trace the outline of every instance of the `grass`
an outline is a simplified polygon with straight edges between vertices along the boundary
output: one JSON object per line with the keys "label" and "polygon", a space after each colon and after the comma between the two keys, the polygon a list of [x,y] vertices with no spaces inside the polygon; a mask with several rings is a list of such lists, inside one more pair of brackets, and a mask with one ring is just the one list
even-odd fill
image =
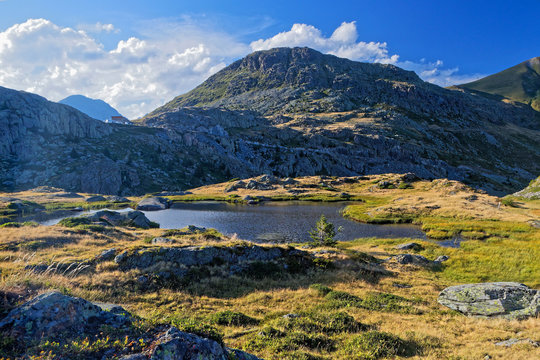
{"label": "grass", "polygon": [[[423,248],[416,252],[432,260],[443,254],[450,258],[437,269],[394,265],[381,261],[401,252],[394,247],[411,239],[360,238],[354,241],[338,243],[333,252],[320,255],[316,263],[321,265],[290,272],[261,263],[253,263],[250,273],[224,277],[221,266],[204,268],[204,275],[177,287],[149,287],[136,282],[140,277],[152,275],[139,270],[122,271],[114,261],[99,263],[92,269],[69,276],[53,271],[38,274],[28,270],[28,265],[64,263],[88,260],[113,246],[118,251],[157,248],[148,241],[157,236],[172,236],[176,242],[170,246],[232,246],[240,243],[216,233],[186,235],[176,230],[117,228],[106,229],[88,228],[89,224],[77,224],[73,227],[55,226],[4,226],[0,232],[0,314],[4,314],[18,304],[37,294],[52,289],[91,300],[119,304],[141,319],[141,332],[156,324],[172,324],[183,330],[209,337],[232,347],[245,350],[265,359],[373,359],[409,357],[413,359],[480,359],[489,354],[493,358],[531,359],[540,357],[540,349],[525,345],[508,348],[493,345],[498,341],[514,338],[540,339],[540,319],[532,318],[522,321],[468,318],[437,304],[438,293],[447,286],[472,282],[495,281],[515,281],[540,289],[540,233],[526,222],[538,217],[539,202],[517,202],[518,207],[498,206],[498,199],[466,188],[454,182],[415,182],[410,189],[382,189],[373,187],[382,177],[372,177],[367,180],[345,182],[331,185],[362,200],[347,208],[346,214],[354,219],[416,223],[440,239],[456,236],[466,239],[459,248],[439,247],[435,241],[415,239]],[[56,345],[53,338],[34,347],[29,355],[46,358],[40,351],[50,352],[68,357],[101,355],[101,350],[117,341],[120,347],[125,339],[111,335],[105,344],[106,336],[95,339],[79,339]],[[388,275],[368,276],[360,269],[368,263],[377,263],[389,271]],[[210,196],[217,186],[194,191],[194,195]],[[277,189],[266,195],[287,198],[286,189]],[[6,349],[17,344],[2,338],[1,348]],[[311,248],[304,251],[317,252],[322,248]],[[329,197],[337,192],[319,193]],[[136,336],[127,341],[139,342]],[[318,184],[320,179],[313,178],[313,184]],[[237,192],[238,198],[248,194]],[[476,200],[467,200],[476,194]]]}

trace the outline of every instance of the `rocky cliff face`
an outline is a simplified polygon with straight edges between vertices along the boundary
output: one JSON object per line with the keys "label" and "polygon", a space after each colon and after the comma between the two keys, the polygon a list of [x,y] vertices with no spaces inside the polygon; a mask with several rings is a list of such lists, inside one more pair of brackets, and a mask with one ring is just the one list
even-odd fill
{"label": "rocky cliff face", "polygon": [[358,63],[305,48],[284,48],[254,53],[222,70],[192,91],[179,97],[140,120],[137,126],[107,125],[88,118],[72,109],[48,102],[41,98],[4,89],[0,94],[0,122],[10,133],[0,140],[0,151],[8,156],[3,157],[1,187],[7,189],[51,185],[77,191],[123,194],[134,194],[160,190],[177,190],[239,177],[250,177],[269,172],[279,176],[328,175],[346,176],[366,174],[414,172],[425,178],[445,177],[460,180],[498,194],[511,192],[521,188],[540,172],[540,114],[529,107],[492,100],[460,90],[448,90],[424,82],[414,74],[391,65]]}
{"label": "rocky cliff face", "polygon": [[283,48],[254,53],[222,70],[192,91],[173,100],[142,119],[142,124],[170,129],[183,134],[178,141],[194,147],[239,176],[250,176],[270,171],[281,176],[292,176],[317,174],[348,175],[412,171],[424,177],[447,177],[467,182],[495,193],[504,193],[530,180],[538,170],[540,129],[540,114],[526,106],[495,101],[460,90],[449,90],[424,82],[413,73],[391,65],[359,63],[323,54],[307,48]]}

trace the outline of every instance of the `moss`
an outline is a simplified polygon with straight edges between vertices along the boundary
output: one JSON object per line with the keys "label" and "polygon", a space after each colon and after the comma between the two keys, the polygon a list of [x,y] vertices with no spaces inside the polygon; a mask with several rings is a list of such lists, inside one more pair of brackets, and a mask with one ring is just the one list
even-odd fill
{"label": "moss", "polygon": [[240,312],[236,312],[228,310],[225,311],[221,311],[216,313],[211,316],[211,320],[215,323],[219,325],[232,326],[244,326],[255,325],[260,322],[256,319],[246,315]]}

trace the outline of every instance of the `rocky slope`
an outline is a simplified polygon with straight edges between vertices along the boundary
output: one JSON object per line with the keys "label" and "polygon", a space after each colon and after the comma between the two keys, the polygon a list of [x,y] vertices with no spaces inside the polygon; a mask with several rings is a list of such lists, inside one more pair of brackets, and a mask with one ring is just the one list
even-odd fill
{"label": "rocky slope", "polygon": [[516,196],[527,199],[540,199],[540,175],[539,177],[531,181],[527,187],[513,194],[515,196]]}
{"label": "rocky slope", "polygon": [[288,176],[319,174],[346,175],[412,171],[423,177],[448,177],[483,187],[489,191],[499,193],[513,189],[531,179],[538,170],[540,129],[540,114],[524,105],[503,103],[465,92],[448,90],[422,81],[416,74],[391,65],[359,63],[323,54],[307,48],[282,48],[254,53],[222,70],[192,91],[175,99],[143,118],[141,124],[172,129],[183,135],[179,140],[190,146],[196,146],[216,163],[225,162],[227,168],[241,177],[267,172]]}
{"label": "rocky slope", "polygon": [[[91,118],[69,106],[50,102],[39,96],[0,87],[0,180],[0,189],[8,191],[15,189],[26,189],[41,185],[52,185],[67,189],[93,193],[116,194],[130,194],[162,189],[175,184],[190,184],[198,164],[194,164],[199,155],[196,150],[185,149],[185,154],[173,142],[167,131],[163,129],[107,124]],[[190,159],[189,167],[184,162],[184,158]],[[200,178],[192,185],[203,184]]]}
{"label": "rocky slope", "polygon": [[460,88],[471,90],[485,96],[490,94],[496,96],[507,98],[512,100],[528,104],[535,110],[540,111],[540,57],[535,57],[505,70],[470,83],[463,84],[458,86]]}
{"label": "rocky slope", "polygon": [[191,92],[181,96],[139,120],[138,126],[107,125],[93,120],[72,109],[48,102],[42,98],[5,89],[0,90],[0,122],[10,133],[0,140],[0,154],[3,160],[1,186],[4,191],[43,185],[51,185],[77,191],[122,194],[134,194],[160,190],[175,190],[224,181],[233,177],[247,178],[269,172],[281,176],[326,175],[349,176],[367,174],[413,172],[424,178],[448,178],[460,180],[498,194],[511,192],[523,187],[540,171],[540,114],[525,105],[496,101],[461,90],[449,90],[424,82],[413,73],[391,65],[359,63],[323,54],[307,48],[282,48],[254,53],[220,71]]}

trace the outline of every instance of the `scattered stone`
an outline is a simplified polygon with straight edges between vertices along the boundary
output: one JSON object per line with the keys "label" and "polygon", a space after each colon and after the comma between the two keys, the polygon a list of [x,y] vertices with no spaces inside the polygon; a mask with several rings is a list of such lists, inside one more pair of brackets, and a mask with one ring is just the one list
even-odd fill
{"label": "scattered stone", "polygon": [[102,253],[96,256],[95,261],[98,262],[109,261],[114,259],[116,254],[116,250],[115,248],[111,248],[111,249],[104,250]]}
{"label": "scattered stone", "polygon": [[529,220],[528,222],[532,227],[536,228],[540,228],[540,220]]}
{"label": "scattered stone", "polygon": [[152,239],[151,243],[155,245],[170,244],[175,242],[175,240],[170,238],[160,237],[156,237]]}
{"label": "scattered stone", "polygon": [[120,196],[112,195],[113,196],[109,196],[105,199],[109,202],[116,203],[120,203],[129,202],[129,199]]}
{"label": "scattered stone", "polygon": [[510,347],[514,345],[523,344],[531,345],[535,347],[539,347],[540,343],[532,340],[530,339],[520,339],[513,338],[495,343],[496,346],[499,346]]}
{"label": "scattered stone", "polygon": [[106,311],[86,300],[65,295],[58,292],[49,292],[40,295],[11,311],[0,323],[0,333],[21,340],[39,340],[43,338],[53,338],[57,335],[64,333],[79,334],[97,333],[100,326],[104,324],[118,328],[129,325],[130,321],[128,317],[119,315]]}
{"label": "scattered stone", "polygon": [[413,173],[406,173],[401,176],[400,179],[403,182],[411,183],[416,182],[421,180],[423,179]]}
{"label": "scattered stone", "polygon": [[406,264],[419,265],[423,266],[431,264],[432,262],[423,256],[422,255],[410,254],[401,254],[399,255],[398,255],[393,258],[397,263],[402,264]]}
{"label": "scattered stone", "polygon": [[95,195],[97,196],[92,196],[85,199],[85,201],[90,203],[95,202],[99,202],[106,201],[106,199],[105,197],[100,195]]}
{"label": "scattered stone", "polygon": [[391,285],[397,288],[412,288],[412,285],[406,284],[396,283],[394,283]]}
{"label": "scattered stone", "polygon": [[282,316],[284,317],[282,318],[291,319],[298,318],[301,316],[298,314],[294,313],[290,313]]}
{"label": "scattered stone", "polygon": [[433,261],[439,263],[444,262],[448,260],[449,260],[450,257],[446,255],[442,255],[438,257]]}
{"label": "scattered stone", "polygon": [[498,317],[510,319],[523,319],[529,317],[537,316],[540,312],[540,292],[529,288],[522,284],[514,282],[498,282],[494,283],[488,283],[468,284],[449,287],[443,290],[440,294],[438,300],[440,304],[469,316],[492,317]]}
{"label": "scattered stone", "polygon": [[410,242],[408,243],[400,244],[395,247],[396,249],[401,250],[410,250],[419,251],[423,250],[423,247],[419,244],[414,242]]}
{"label": "scattered stone", "polygon": [[167,199],[162,197],[148,197],[143,199],[139,202],[137,206],[137,210],[148,211],[153,211],[162,210],[166,209],[170,207],[170,200]]}
{"label": "scattered stone", "polygon": [[298,183],[299,182],[295,180],[292,178],[288,177],[281,181],[282,186],[283,185],[294,185]]}
{"label": "scattered stone", "polygon": [[246,187],[246,183],[244,181],[240,180],[233,183],[226,187],[225,192],[230,192],[235,191],[239,189],[244,188]]}

